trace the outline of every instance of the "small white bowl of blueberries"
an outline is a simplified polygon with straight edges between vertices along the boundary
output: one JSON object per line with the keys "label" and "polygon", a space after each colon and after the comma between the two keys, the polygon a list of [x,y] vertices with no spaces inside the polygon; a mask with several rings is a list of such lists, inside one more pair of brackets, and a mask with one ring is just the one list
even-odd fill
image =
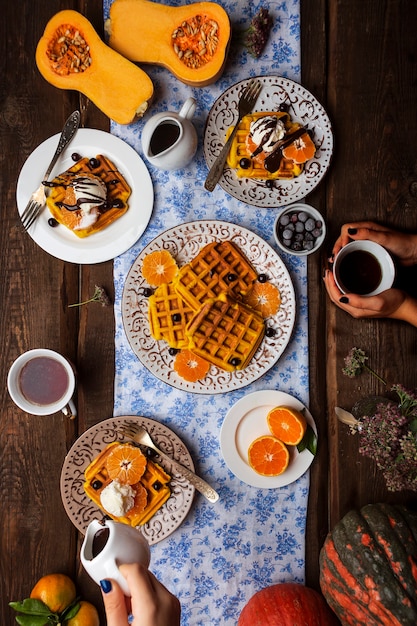
{"label": "small white bowl of blueberries", "polygon": [[304,203],[298,203],[287,207],[285,210],[278,214],[274,224],[274,235],[277,245],[285,252],[299,256],[306,256],[315,252],[321,247],[326,235],[326,228],[324,220],[320,213],[313,207]]}

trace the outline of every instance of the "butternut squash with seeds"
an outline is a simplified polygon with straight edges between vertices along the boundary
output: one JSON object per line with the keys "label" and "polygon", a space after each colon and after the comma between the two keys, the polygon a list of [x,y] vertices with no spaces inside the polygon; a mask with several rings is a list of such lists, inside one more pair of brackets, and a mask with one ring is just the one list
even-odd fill
{"label": "butternut squash with seeds", "polygon": [[64,10],[54,15],[48,23],[36,49],[36,63],[41,74],[50,83],[60,89],[76,90],[82,93],[110,118],[119,124],[128,124],[143,116],[152,99],[154,90],[152,81],[144,71],[112,49],[102,41],[90,22],[82,14],[72,10]]}
{"label": "butternut squash with seeds", "polygon": [[106,30],[109,36],[109,45],[131,61],[161,65],[165,67],[181,81],[195,87],[208,85],[216,81],[223,72],[231,36],[231,28],[228,15],[222,7],[214,2],[197,2],[184,6],[175,7],[144,0],[114,0],[110,8],[110,17],[106,24]]}

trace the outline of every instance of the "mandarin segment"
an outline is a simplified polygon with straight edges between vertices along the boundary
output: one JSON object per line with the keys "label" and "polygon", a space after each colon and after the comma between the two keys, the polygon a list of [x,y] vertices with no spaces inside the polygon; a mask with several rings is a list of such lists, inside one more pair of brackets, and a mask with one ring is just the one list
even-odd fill
{"label": "mandarin segment", "polygon": [[106,466],[109,476],[111,480],[116,480],[122,484],[127,484],[132,485],[140,481],[146,468],[147,461],[145,456],[140,449],[128,444],[120,444],[112,450],[107,459]]}
{"label": "mandarin segment", "polygon": [[286,158],[291,160],[298,164],[303,164],[315,156],[316,148],[307,130],[302,135],[298,137],[286,147],[282,149],[282,155]]}
{"label": "mandarin segment", "polygon": [[150,253],[143,259],[141,271],[143,277],[151,286],[159,286],[165,283],[170,283],[177,274],[178,268],[176,261],[168,250],[157,250]]}
{"label": "mandarin segment", "polygon": [[208,372],[211,364],[188,349],[184,349],[177,354],[174,360],[174,369],[180,377],[189,382],[195,382],[205,377]]}
{"label": "mandarin segment", "polygon": [[272,434],[288,445],[298,445],[303,438],[307,428],[307,423],[303,414],[296,409],[284,406],[279,406],[270,410],[267,416],[267,420],[268,426]]}
{"label": "mandarin segment", "polygon": [[269,435],[263,435],[252,442],[249,447],[248,452],[248,461],[251,468],[260,475],[267,476],[277,476],[283,473],[288,467],[290,457],[288,449],[284,443],[276,437]]}
{"label": "mandarin segment", "polygon": [[246,304],[261,314],[263,318],[266,318],[275,315],[278,311],[281,304],[281,297],[279,289],[271,283],[267,282],[264,283],[256,282],[251,291],[243,299]]}

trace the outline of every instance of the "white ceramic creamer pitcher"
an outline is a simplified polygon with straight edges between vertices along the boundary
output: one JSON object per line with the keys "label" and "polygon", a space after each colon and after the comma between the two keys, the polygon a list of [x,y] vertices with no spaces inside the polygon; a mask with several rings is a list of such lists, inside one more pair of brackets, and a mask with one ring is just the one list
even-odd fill
{"label": "white ceramic creamer pitcher", "polygon": [[195,111],[196,105],[195,99],[190,97],[185,102],[179,112],[162,112],[155,115],[145,124],[142,133],[142,146],[145,157],[150,163],[158,168],[171,171],[181,169],[190,163],[196,152],[198,142],[196,129],[191,121]]}
{"label": "white ceramic creamer pitcher", "polygon": [[125,579],[118,569],[118,565],[129,563],[140,563],[146,567],[150,564],[150,549],[147,541],[140,531],[125,524],[109,520],[102,521],[94,520],[89,525],[81,548],[80,557],[82,564],[89,575],[98,585],[102,579],[110,578],[116,580],[122,589],[125,595],[130,596],[130,592]]}

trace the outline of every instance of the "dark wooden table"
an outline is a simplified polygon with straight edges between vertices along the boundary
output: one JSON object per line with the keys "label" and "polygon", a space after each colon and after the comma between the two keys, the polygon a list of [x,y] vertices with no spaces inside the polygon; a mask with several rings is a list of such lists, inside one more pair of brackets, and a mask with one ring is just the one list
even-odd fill
{"label": "dark wooden table", "polygon": [[[70,111],[80,107],[83,126],[108,130],[109,120],[79,93],[56,90],[41,77],[33,60],[36,44],[50,16],[62,8],[79,9],[103,33],[101,2],[47,0],[41,3],[24,1],[4,3],[2,14],[0,150],[1,166],[0,295],[1,311],[0,524],[1,532],[0,583],[0,623],[6,626],[15,622],[7,601],[26,597],[35,581],[46,572],[63,571],[75,578],[80,593],[101,608],[100,592],[78,563],[80,538],[61,505],[59,479],[63,458],[77,436],[93,424],[113,414],[114,330],[112,307],[93,306],[68,309],[68,304],[91,297],[95,284],[103,285],[109,294],[113,292],[112,262],[83,266],[62,262],[43,252],[19,226],[15,196],[17,179],[23,163],[36,146],[59,130]],[[307,200],[327,216],[329,236],[326,250],[309,258],[309,279],[311,408],[320,432],[320,450],[312,467],[308,519],[306,584],[318,588],[318,554],[327,532],[349,509],[380,501],[415,503],[417,498],[411,493],[389,494],[373,464],[358,454],[358,444],[346,426],[337,423],[334,411],[335,404],[349,409],[362,395],[386,391],[372,375],[351,379],[342,374],[343,358],[354,345],[365,349],[371,363],[386,380],[416,388],[417,329],[391,320],[356,321],[329,303],[321,280],[327,254],[343,222],[366,217],[403,229],[417,230],[417,119],[415,112],[417,97],[417,4],[412,0],[302,0],[302,83],[325,105],[334,126],[335,151],[330,173]],[[68,421],[59,414],[45,418],[29,416],[13,406],[6,388],[7,371],[20,352],[36,347],[46,347],[60,351],[75,363],[79,374],[77,397],[78,420]]]}

